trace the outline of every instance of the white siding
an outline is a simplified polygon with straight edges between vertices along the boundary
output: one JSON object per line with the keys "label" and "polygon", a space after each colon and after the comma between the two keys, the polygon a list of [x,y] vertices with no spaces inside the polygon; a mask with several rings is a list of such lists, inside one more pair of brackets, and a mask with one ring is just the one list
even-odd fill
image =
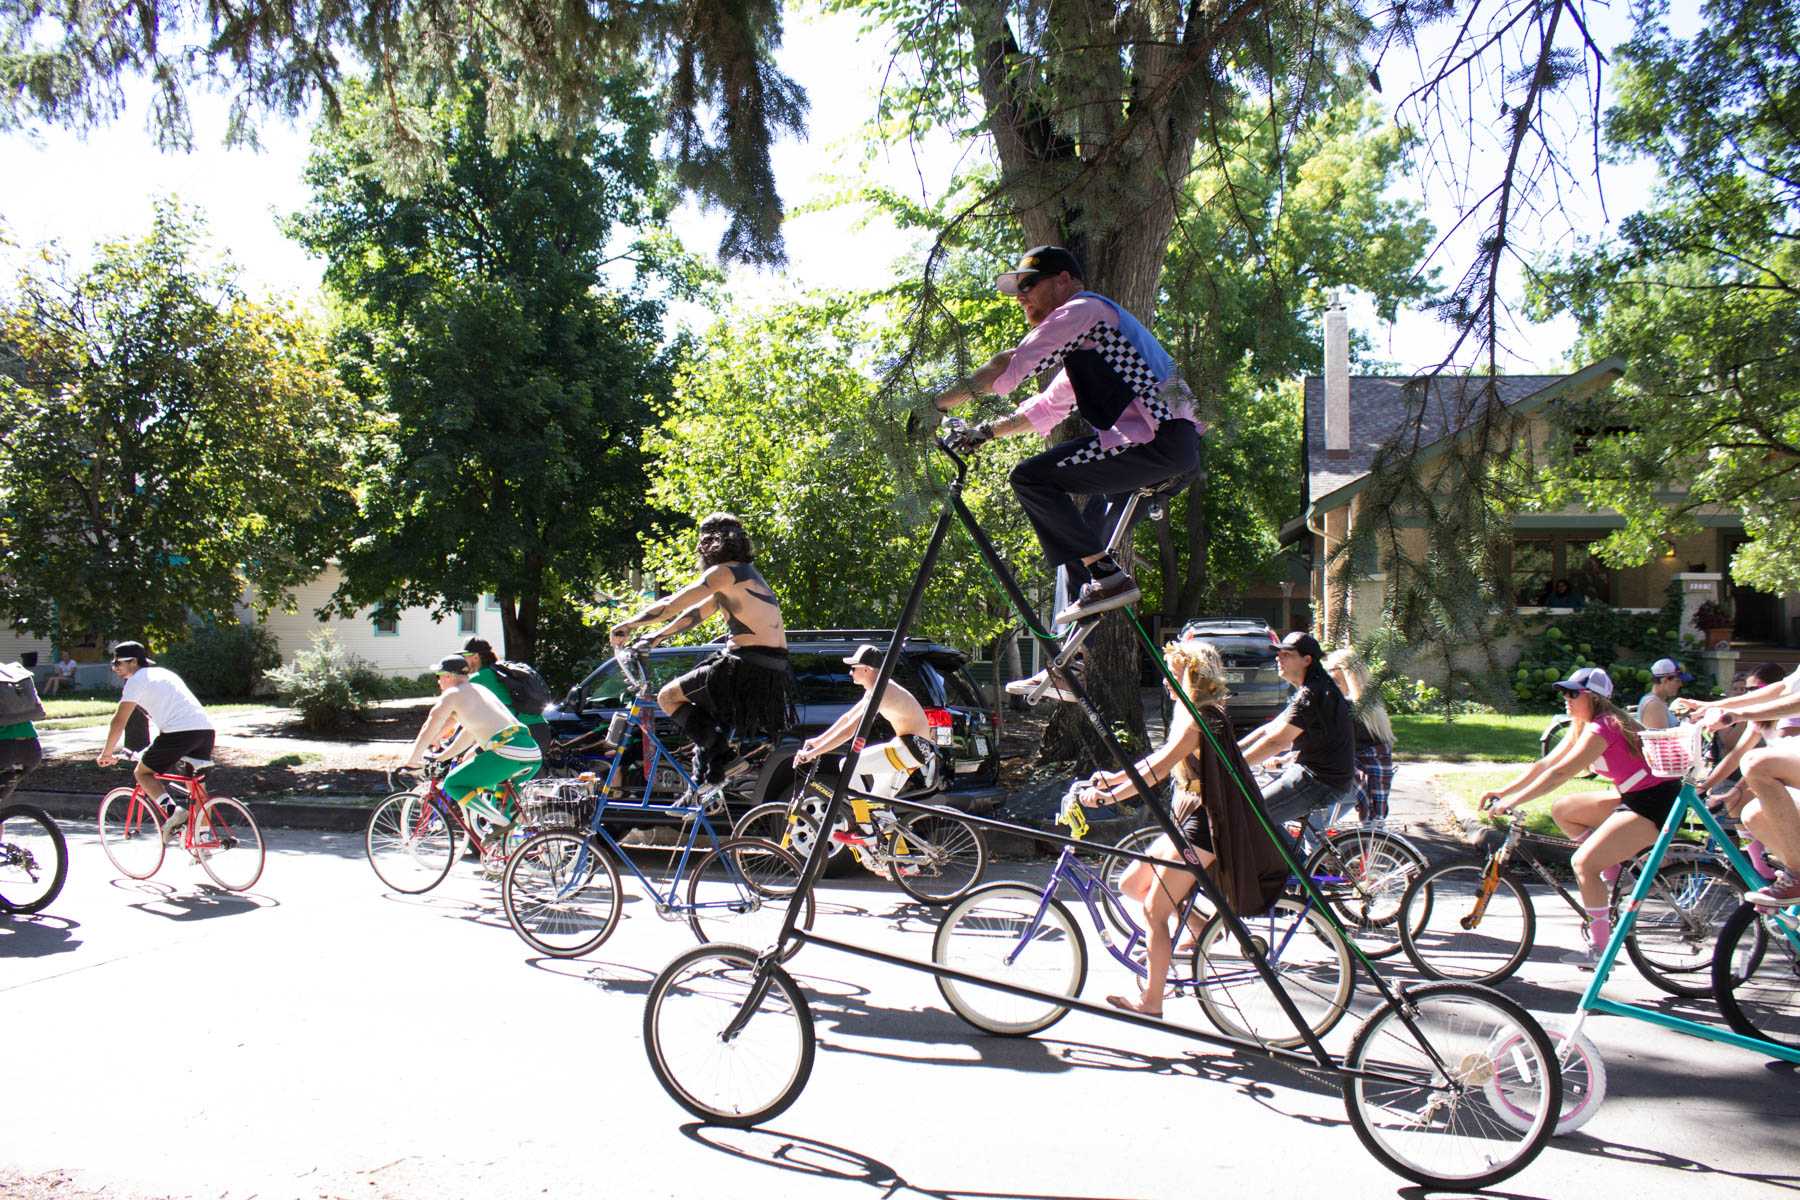
{"label": "white siding", "polygon": [[0,626],[0,661],[11,663],[18,661],[23,652],[37,651],[39,668],[49,667],[53,659],[53,648],[50,639],[17,634],[12,625]]}
{"label": "white siding", "polygon": [[[322,629],[330,630],[342,645],[389,675],[417,675],[445,656],[457,652],[468,635],[460,633],[457,613],[438,620],[426,608],[409,608],[400,611],[394,636],[377,635],[370,610],[361,610],[352,618],[333,617],[321,623],[314,615],[338,585],[339,577],[336,567],[329,567],[324,574],[295,592],[296,612],[272,612],[264,624],[276,640],[284,661],[290,661],[297,651],[308,648],[313,634]],[[478,608],[477,633],[499,649],[503,647],[499,607],[484,602]]]}

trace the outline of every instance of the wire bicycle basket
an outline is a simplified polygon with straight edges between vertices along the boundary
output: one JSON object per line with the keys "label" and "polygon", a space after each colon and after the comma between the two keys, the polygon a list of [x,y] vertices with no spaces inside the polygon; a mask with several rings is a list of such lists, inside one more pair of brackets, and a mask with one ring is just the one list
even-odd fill
{"label": "wire bicycle basket", "polygon": [[571,831],[586,828],[592,819],[597,805],[593,780],[576,779],[531,780],[520,787],[519,802],[524,825],[539,831]]}
{"label": "wire bicycle basket", "polygon": [[1679,779],[1698,774],[1703,766],[1702,742],[1703,734],[1698,725],[1685,724],[1666,729],[1642,730],[1640,736],[1645,760],[1652,774],[1660,778]]}

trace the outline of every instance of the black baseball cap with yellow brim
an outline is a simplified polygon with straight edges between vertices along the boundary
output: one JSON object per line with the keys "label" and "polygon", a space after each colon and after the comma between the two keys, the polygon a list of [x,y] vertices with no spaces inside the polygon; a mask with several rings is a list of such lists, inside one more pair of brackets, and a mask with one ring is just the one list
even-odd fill
{"label": "black baseball cap with yellow brim", "polygon": [[1071,252],[1061,246],[1043,245],[1028,250],[1020,259],[1015,269],[998,275],[995,281],[996,289],[1003,295],[1014,296],[1019,294],[1021,285],[1029,287],[1040,277],[1067,272],[1077,278],[1083,278],[1082,266]]}

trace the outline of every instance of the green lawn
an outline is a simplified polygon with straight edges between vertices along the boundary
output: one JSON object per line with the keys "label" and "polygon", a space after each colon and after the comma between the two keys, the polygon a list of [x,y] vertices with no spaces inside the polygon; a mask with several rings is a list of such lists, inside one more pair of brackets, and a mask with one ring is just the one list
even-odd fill
{"label": "green lawn", "polygon": [[[1519,775],[1517,766],[1487,770],[1447,772],[1436,777],[1436,785],[1440,795],[1451,802],[1451,807],[1459,819],[1470,819],[1479,816],[1478,803],[1480,796],[1489,791],[1497,790]],[[1614,790],[1603,779],[1575,779],[1547,795],[1527,803],[1520,809],[1529,831],[1554,836],[1562,836],[1548,812],[1554,797],[1566,794]],[[1492,818],[1482,818],[1493,824]]]}
{"label": "green lawn", "polygon": [[1486,761],[1506,763],[1528,763],[1539,758],[1539,738],[1552,717],[1542,714],[1522,714],[1479,713],[1460,716],[1449,722],[1437,715],[1398,715],[1391,717],[1396,736],[1395,758],[1399,761]]}
{"label": "green lawn", "polygon": [[[65,700],[52,698],[42,701],[47,717],[36,725],[40,732],[74,729],[108,724],[118,705],[117,699],[75,699]],[[206,711],[213,716],[224,716],[270,707],[265,703],[236,703],[232,704],[204,704]]]}

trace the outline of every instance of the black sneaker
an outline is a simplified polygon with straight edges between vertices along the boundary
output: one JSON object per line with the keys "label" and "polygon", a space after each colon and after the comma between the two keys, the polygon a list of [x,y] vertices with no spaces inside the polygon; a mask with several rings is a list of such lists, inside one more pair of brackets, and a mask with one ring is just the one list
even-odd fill
{"label": "black sneaker", "polygon": [[1070,605],[1055,614],[1054,621],[1056,625],[1066,625],[1136,602],[1141,598],[1141,590],[1131,575],[1121,569],[1092,580],[1085,584]]}

